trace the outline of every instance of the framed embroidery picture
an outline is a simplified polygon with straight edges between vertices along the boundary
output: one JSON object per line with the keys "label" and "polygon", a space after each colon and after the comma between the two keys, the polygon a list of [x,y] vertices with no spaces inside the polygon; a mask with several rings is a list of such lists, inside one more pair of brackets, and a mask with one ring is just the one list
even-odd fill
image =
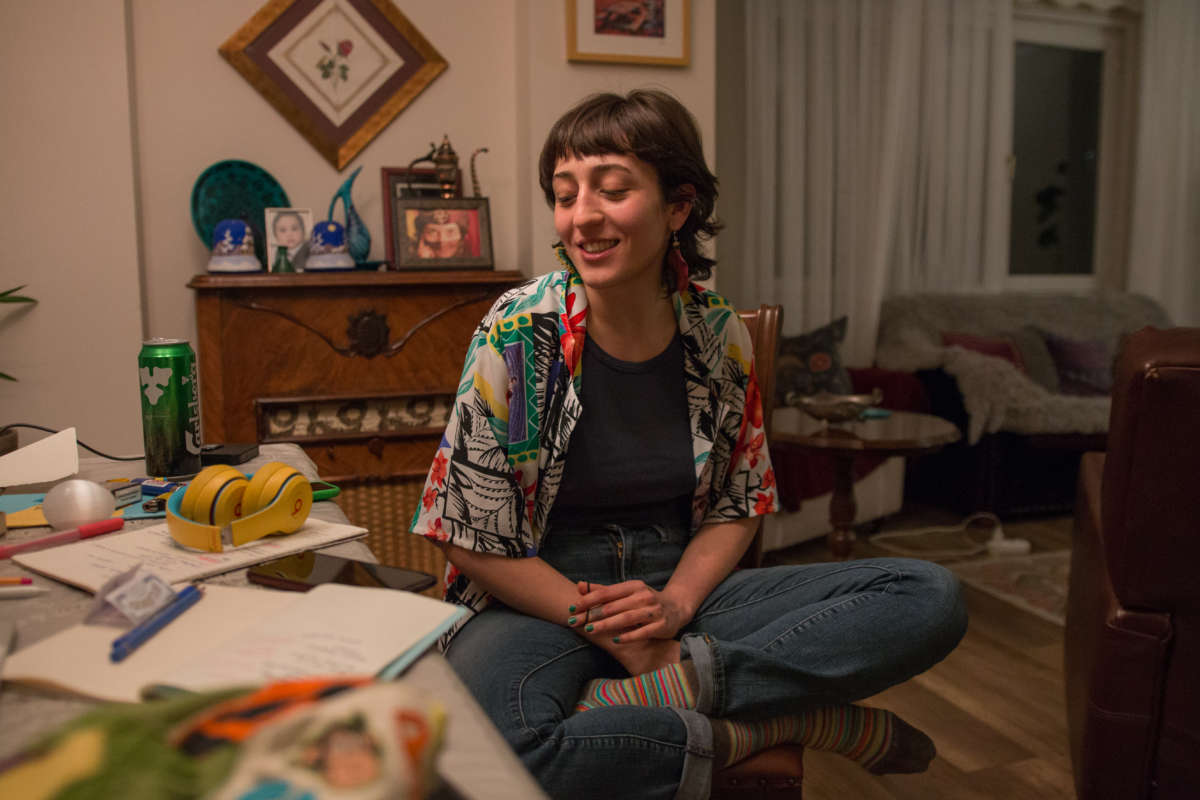
{"label": "framed embroidery picture", "polygon": [[218,49],[222,56],[339,171],[344,167],[447,67],[446,61],[390,0],[270,0]]}
{"label": "framed embroidery picture", "polygon": [[390,200],[391,213],[388,222],[388,252],[392,254],[393,268],[401,270],[416,270],[450,268],[491,268],[493,260],[488,199],[480,197],[447,199],[402,197]]}
{"label": "framed embroidery picture", "polygon": [[674,66],[688,66],[690,62],[690,0],[566,0],[567,38],[568,60]]}

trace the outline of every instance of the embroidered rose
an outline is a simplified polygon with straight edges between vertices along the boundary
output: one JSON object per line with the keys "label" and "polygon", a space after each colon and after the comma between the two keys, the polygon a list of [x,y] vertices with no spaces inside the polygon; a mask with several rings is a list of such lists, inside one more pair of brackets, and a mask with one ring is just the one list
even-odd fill
{"label": "embroidered rose", "polygon": [[809,361],[809,368],[811,372],[818,373],[828,371],[832,366],[832,358],[828,353],[822,352],[817,352],[810,356]]}
{"label": "embroidered rose", "polygon": [[345,60],[353,48],[353,43],[349,40],[338,41],[336,51],[322,41],[318,42],[324,53],[320,57],[315,65],[322,79],[330,81],[330,86],[335,90],[339,84],[348,80],[349,66]]}

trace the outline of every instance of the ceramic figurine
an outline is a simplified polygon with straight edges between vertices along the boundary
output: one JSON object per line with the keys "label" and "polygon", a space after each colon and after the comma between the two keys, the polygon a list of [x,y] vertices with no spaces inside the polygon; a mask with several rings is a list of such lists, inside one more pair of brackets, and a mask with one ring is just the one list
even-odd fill
{"label": "ceramic figurine", "polygon": [[327,218],[333,220],[334,209],[338,198],[342,200],[345,213],[345,228],[348,250],[355,263],[361,264],[365,262],[369,254],[371,241],[369,232],[365,223],[354,208],[351,196],[351,186],[362,168],[361,166],[354,170],[334,195],[331,201]]}
{"label": "ceramic figurine", "polygon": [[348,249],[346,232],[341,224],[331,220],[327,220],[314,225],[309,247],[309,252],[305,271],[341,270],[354,269],[356,264]]}

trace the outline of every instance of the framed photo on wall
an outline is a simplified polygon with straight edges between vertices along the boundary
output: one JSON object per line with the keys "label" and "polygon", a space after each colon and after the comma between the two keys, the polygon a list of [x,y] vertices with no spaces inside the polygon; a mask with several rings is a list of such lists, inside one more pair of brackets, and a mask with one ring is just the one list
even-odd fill
{"label": "framed photo on wall", "polygon": [[[264,224],[267,260],[265,265],[270,272],[289,271],[304,271],[312,228],[313,211],[306,208],[265,208],[264,213]],[[281,264],[284,256],[292,269],[279,269],[276,264]],[[279,247],[285,248],[281,254]]]}
{"label": "framed photo on wall", "polygon": [[690,0],[567,0],[567,60],[674,66],[688,66],[690,62]]}
{"label": "framed photo on wall", "polygon": [[488,198],[393,198],[388,223],[388,252],[394,255],[391,262],[396,270],[409,270],[472,268],[492,268],[493,258]]}
{"label": "framed photo on wall", "polygon": [[444,58],[390,0],[269,0],[218,49],[222,56],[337,169],[341,170],[448,66]]}

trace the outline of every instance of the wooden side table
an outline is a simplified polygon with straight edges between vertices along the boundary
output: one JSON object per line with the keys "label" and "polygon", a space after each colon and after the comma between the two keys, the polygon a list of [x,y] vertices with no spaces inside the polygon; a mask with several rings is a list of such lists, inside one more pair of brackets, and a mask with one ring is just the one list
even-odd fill
{"label": "wooden side table", "polygon": [[927,414],[894,411],[887,417],[833,425],[814,419],[798,408],[787,407],[775,409],[772,419],[772,445],[793,446],[804,450],[830,453],[834,463],[834,484],[830,507],[830,521],[833,527],[828,539],[831,554],[838,559],[849,558],[852,552],[855,535],[852,527],[857,509],[854,493],[853,476],[854,459],[861,454],[913,456],[930,453],[958,440],[961,435],[956,425],[942,418]]}

